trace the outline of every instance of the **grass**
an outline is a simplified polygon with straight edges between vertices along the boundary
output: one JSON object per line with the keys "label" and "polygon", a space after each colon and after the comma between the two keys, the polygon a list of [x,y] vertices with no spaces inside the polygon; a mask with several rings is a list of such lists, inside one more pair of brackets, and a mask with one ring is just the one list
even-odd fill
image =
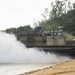
{"label": "grass", "polygon": [[64,32],[65,41],[66,40],[71,40],[75,39],[75,36],[71,35],[70,33]]}

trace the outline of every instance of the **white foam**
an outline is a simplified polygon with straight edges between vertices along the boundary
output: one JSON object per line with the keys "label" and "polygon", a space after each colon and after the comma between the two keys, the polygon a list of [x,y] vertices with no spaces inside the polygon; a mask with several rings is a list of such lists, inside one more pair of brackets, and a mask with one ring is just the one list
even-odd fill
{"label": "white foam", "polygon": [[58,56],[54,54],[48,53],[43,52],[45,51],[40,51],[36,48],[26,48],[25,45],[24,46],[21,42],[17,41],[17,40],[14,35],[10,34],[12,35],[8,34],[4,33],[5,32],[0,32],[0,63],[45,63],[56,62],[65,60],[69,60],[71,58],[63,56],[62,58],[62,56]]}

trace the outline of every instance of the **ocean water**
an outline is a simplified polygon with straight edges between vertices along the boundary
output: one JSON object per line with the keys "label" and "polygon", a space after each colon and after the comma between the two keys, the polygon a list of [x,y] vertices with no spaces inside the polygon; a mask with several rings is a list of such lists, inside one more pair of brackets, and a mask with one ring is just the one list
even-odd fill
{"label": "ocean water", "polygon": [[40,69],[51,65],[49,64],[0,64],[0,75],[16,75],[27,72],[34,70]]}

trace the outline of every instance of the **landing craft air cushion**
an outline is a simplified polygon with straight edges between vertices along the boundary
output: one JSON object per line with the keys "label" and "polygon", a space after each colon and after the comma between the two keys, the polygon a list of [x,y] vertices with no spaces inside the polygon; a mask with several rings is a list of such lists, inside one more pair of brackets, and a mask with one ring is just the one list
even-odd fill
{"label": "landing craft air cushion", "polygon": [[60,26],[52,30],[46,31],[41,32],[40,29],[41,31],[41,27],[39,26],[37,27],[30,32],[28,32],[21,34],[17,35],[18,40],[19,40],[29,48],[34,48],[32,47],[39,48],[39,50],[44,50],[46,52],[59,53],[59,54],[68,55],[75,57],[75,40],[65,41],[64,35],[63,34],[63,30],[61,28],[63,27]]}

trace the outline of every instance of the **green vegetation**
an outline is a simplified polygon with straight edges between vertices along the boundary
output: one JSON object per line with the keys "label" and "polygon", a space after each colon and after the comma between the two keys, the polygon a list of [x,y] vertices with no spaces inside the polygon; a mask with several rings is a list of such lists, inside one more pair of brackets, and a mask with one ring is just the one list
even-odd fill
{"label": "green vegetation", "polygon": [[[40,23],[38,24],[42,26],[42,30],[40,31],[49,30],[55,28],[57,26],[63,26],[63,30],[68,38],[65,39],[71,39],[75,38],[74,35],[75,37],[75,3],[73,4],[71,4],[70,0],[61,0],[63,1],[59,0],[54,0],[56,1],[51,3],[52,9],[51,11],[48,11],[48,8],[46,8],[43,14],[42,14],[44,18],[41,22],[37,22]],[[23,26],[22,28],[22,26],[18,28],[11,28],[6,30],[6,32],[11,33],[11,32],[14,33],[22,33],[27,32],[33,29],[30,27],[30,25],[26,26]]]}
{"label": "green vegetation", "polygon": [[70,40],[75,39],[75,36],[72,35],[66,32],[64,32],[65,40]]}
{"label": "green vegetation", "polygon": [[63,30],[66,34],[66,36],[65,36],[67,40],[75,38],[74,35],[75,37],[75,3],[73,4],[71,4],[70,0],[62,0],[64,1],[58,0],[54,0],[56,1],[51,3],[52,7],[52,10],[50,11],[48,11],[48,8],[46,8],[44,13],[42,14],[44,18],[45,19],[41,22],[39,22],[39,26],[40,24],[43,28],[42,29],[43,32],[43,30],[47,30],[52,29],[58,26],[63,26]]}
{"label": "green vegetation", "polygon": [[10,33],[17,34],[24,33],[29,31],[33,29],[29,26],[31,25],[26,25],[28,26],[21,26],[17,28],[11,28],[4,30],[8,33]]}

